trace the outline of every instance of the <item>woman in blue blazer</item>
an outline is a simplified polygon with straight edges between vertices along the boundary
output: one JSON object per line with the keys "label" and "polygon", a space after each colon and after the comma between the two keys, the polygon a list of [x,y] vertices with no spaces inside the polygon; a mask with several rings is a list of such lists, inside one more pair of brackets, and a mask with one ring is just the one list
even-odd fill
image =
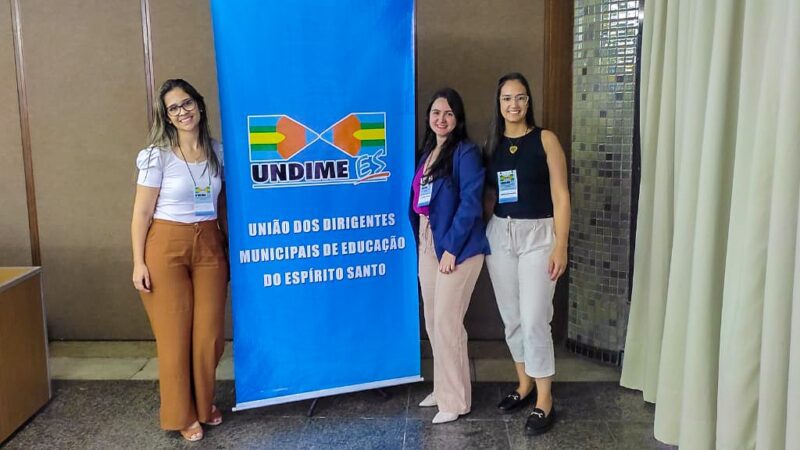
{"label": "woman in blue blazer", "polygon": [[463,101],[455,90],[445,87],[433,95],[426,112],[426,130],[412,187],[410,217],[418,242],[419,264],[418,271],[424,306],[425,325],[433,351],[434,365],[434,389],[418,406],[438,406],[439,411],[432,420],[434,424],[454,421],[461,415],[469,413],[471,408],[471,386],[467,345],[467,335],[463,322],[475,284],[489,248],[482,216],[482,199],[484,172],[478,147],[468,139]]}

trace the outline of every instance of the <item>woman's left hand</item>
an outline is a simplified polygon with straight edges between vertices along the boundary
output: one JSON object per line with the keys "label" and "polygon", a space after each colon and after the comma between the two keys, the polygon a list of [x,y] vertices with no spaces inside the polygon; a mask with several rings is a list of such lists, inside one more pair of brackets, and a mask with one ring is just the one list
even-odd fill
{"label": "woman's left hand", "polygon": [[565,271],[567,266],[567,248],[557,247],[553,249],[553,250],[549,258],[548,265],[548,273],[552,281],[556,281]]}
{"label": "woman's left hand", "polygon": [[439,270],[441,273],[448,274],[453,272],[456,268],[456,260],[455,256],[447,251],[445,251],[440,261],[439,266]]}

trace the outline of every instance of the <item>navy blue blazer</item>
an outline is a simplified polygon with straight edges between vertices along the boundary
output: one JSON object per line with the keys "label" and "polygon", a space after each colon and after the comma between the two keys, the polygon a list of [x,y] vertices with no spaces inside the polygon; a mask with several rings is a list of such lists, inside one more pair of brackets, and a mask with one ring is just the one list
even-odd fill
{"label": "navy blue blazer", "polygon": [[[434,180],[432,190],[429,218],[437,259],[441,260],[443,253],[447,251],[456,256],[456,265],[477,254],[489,254],[490,250],[485,231],[482,202],[485,172],[478,147],[470,141],[466,140],[459,143],[453,155],[453,169],[451,175]],[[419,216],[409,204],[409,214],[414,232],[415,239],[419,241]],[[428,157],[429,152],[425,152],[417,163],[415,174]],[[413,203],[413,189],[411,195]]]}

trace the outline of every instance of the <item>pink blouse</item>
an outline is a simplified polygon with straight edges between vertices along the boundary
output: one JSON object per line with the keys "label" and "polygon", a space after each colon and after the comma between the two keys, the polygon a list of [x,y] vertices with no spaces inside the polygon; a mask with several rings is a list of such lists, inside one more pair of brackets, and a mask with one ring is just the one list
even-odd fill
{"label": "pink blouse", "polygon": [[412,202],[413,202],[412,206],[414,211],[418,214],[428,216],[431,207],[427,206],[418,207],[421,182],[425,164],[421,164],[419,169],[416,174],[412,182],[413,197]]}

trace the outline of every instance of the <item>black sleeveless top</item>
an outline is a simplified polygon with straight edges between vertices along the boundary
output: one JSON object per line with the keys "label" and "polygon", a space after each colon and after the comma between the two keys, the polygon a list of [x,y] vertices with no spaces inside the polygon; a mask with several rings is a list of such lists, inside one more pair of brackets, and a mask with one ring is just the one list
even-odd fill
{"label": "black sleeveless top", "polygon": [[[541,139],[541,128],[536,128],[527,134],[519,138],[510,139],[505,136],[493,153],[487,169],[487,183],[496,189],[494,213],[497,217],[520,219],[535,219],[553,217],[553,208],[547,159]],[[518,201],[511,203],[500,203],[497,172],[516,170]],[[514,153],[509,152],[513,142],[519,149]]]}

